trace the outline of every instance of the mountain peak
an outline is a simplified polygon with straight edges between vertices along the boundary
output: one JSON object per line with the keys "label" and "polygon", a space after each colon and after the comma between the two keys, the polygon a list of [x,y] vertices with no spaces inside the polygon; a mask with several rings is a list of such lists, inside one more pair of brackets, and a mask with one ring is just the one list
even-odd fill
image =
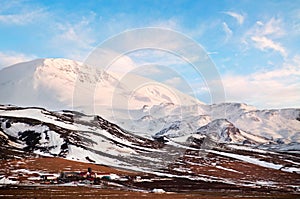
{"label": "mountain peak", "polygon": [[[0,103],[7,104],[13,104],[21,106],[39,106],[51,109],[70,109],[77,108],[86,113],[93,113],[94,109],[93,105],[96,106],[98,111],[102,113],[102,111],[98,109],[105,106],[110,107],[126,109],[134,109],[149,105],[149,106],[158,105],[162,102],[178,103],[177,97],[184,100],[182,104],[194,104],[199,101],[180,92],[152,80],[150,84],[144,87],[140,87],[146,80],[142,77],[134,75],[130,75],[129,81],[124,80],[120,81],[109,73],[91,66],[76,61],[60,58],[48,58],[46,59],[37,59],[32,61],[16,64],[6,68],[0,71],[0,88],[2,92],[0,94]],[[74,100],[74,91],[76,91],[76,95]]]}

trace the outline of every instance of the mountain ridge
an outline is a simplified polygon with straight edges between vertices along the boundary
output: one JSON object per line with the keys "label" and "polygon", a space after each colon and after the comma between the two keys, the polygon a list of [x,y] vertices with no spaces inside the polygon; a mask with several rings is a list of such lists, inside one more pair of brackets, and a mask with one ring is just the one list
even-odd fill
{"label": "mountain ridge", "polygon": [[[122,106],[141,107],[145,105],[151,106],[163,102],[169,102],[176,103],[178,99],[173,96],[179,97],[182,103],[199,103],[201,102],[180,92],[173,88],[168,87],[152,80],[140,77],[131,74],[127,79],[118,79],[117,74],[112,75],[103,70],[71,60],[60,58],[48,58],[46,59],[39,59],[27,62],[16,64],[5,68],[0,71],[0,87],[4,92],[0,93],[0,103],[5,104],[12,104],[22,106],[37,106],[55,110],[62,109],[71,109],[84,111],[88,111],[88,108],[85,110],[83,106],[90,106],[90,100],[81,95],[87,95],[91,98],[95,98],[92,102],[96,106],[106,106],[110,107],[122,104]],[[150,84],[141,90],[135,90],[135,86],[142,85],[142,83]],[[143,95],[146,88],[147,96]],[[170,91],[175,92],[173,95]]]}
{"label": "mountain ridge", "polygon": [[[62,59],[40,59],[11,66],[0,71],[0,104],[13,104],[26,107],[35,106],[53,110],[60,110],[67,109],[93,115],[99,115],[127,130],[149,138],[159,135],[174,139],[174,141],[186,141],[188,136],[196,133],[198,128],[214,122],[219,119],[227,120],[237,129],[250,135],[264,137],[270,140],[287,143],[300,142],[300,109],[259,110],[252,106],[242,103],[224,103],[208,105],[200,102],[175,90],[170,90],[159,82],[150,82],[144,87],[139,87],[146,80],[141,77],[127,76],[127,79],[115,77],[108,73],[72,60]],[[74,100],[74,92],[78,94],[79,98]],[[91,112],[85,112],[86,103]],[[171,126],[177,122],[176,130]],[[91,90],[85,87],[91,85]]]}
{"label": "mountain ridge", "polygon": [[[266,188],[273,190],[289,190],[295,186],[299,186],[297,179],[300,173],[299,162],[299,152],[300,144],[273,144],[267,143],[262,145],[258,143],[236,143],[226,139],[226,134],[224,140],[213,139],[209,136],[211,132],[202,131],[189,137],[187,143],[179,142],[169,139],[144,138],[124,129],[96,115],[86,115],[82,113],[65,110],[56,112],[36,107],[32,108],[9,106],[0,106],[0,151],[5,153],[0,159],[5,160],[16,160],[19,162],[29,157],[56,157],[81,162],[105,165],[111,167],[132,171],[146,173],[145,175],[154,175],[156,180],[168,178],[171,184],[179,179],[187,180],[194,186],[204,183],[216,188],[221,184],[225,186],[236,186],[240,188],[252,187],[257,188],[257,183],[267,181]],[[224,119],[215,120],[225,127],[229,125],[230,129],[226,129],[219,134],[224,137],[222,133],[227,131],[238,132],[236,128]]]}

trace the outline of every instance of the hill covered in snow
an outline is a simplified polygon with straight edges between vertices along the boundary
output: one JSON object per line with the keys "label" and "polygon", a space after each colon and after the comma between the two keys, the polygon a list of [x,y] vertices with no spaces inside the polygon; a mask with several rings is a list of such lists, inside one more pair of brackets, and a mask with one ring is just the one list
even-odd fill
{"label": "hill covered in snow", "polygon": [[189,106],[181,106],[173,104],[162,104],[138,110],[133,110],[130,112],[131,118],[121,119],[116,122],[124,128],[147,136],[162,137],[166,137],[175,141],[185,142],[189,136],[197,134],[205,134],[212,138],[218,142],[228,142],[241,143],[245,142],[254,143],[266,143],[270,142],[277,143],[285,143],[300,142],[300,109],[259,110],[254,107],[239,103],[221,103],[223,104],[206,105],[200,104]]}
{"label": "hill covered in snow", "polygon": [[102,70],[75,61],[64,59],[39,59],[18,64],[0,70],[0,104],[14,104],[12,105],[41,107],[52,110],[72,110],[87,114],[99,115],[127,130],[148,138],[155,137],[164,137],[179,142],[186,142],[191,135],[195,137],[204,134],[218,142],[251,143],[287,143],[300,142],[300,109],[260,110],[243,103],[224,103],[209,105],[203,103],[170,87],[148,79],[134,75],[130,75],[125,79],[116,74],[110,74]]}
{"label": "hill covered in snow", "polygon": [[[109,74],[101,69],[71,60],[56,58],[58,59],[39,59],[10,66],[0,71],[0,103],[3,104],[12,104],[22,106],[36,106],[43,107],[54,110],[65,109],[69,109],[79,110],[88,113],[102,113],[103,107],[128,109],[136,108],[140,108],[146,105],[150,106],[159,104],[163,102],[179,104],[191,104],[200,103],[199,101],[172,88],[149,79],[144,78],[133,75],[126,79],[120,80],[119,74]],[[138,89],[135,87],[145,84],[144,87]]]}
{"label": "hill covered in snow", "polygon": [[[152,175],[153,179],[148,179],[147,183],[159,183],[151,185],[162,187],[167,190],[172,190],[169,186],[181,180],[188,184],[189,190],[196,190],[202,187],[233,189],[240,190],[246,188],[256,189],[264,187],[268,190],[275,190],[292,191],[299,186],[299,144],[295,143],[275,143],[271,139],[254,136],[240,130],[227,120],[219,119],[202,126],[198,126],[197,132],[187,137],[187,142],[177,142],[167,137],[161,137],[147,138],[128,131],[96,115],[86,115],[79,112],[69,111],[59,111],[55,112],[36,107],[26,108],[11,106],[0,106],[0,149],[1,155],[0,160],[11,160],[18,159],[17,163],[29,157],[39,156],[55,157],[77,161],[98,164],[140,172]],[[177,129],[176,123],[172,127],[173,131]],[[167,179],[168,183],[164,186],[163,182]],[[247,139],[249,142],[240,142]]]}

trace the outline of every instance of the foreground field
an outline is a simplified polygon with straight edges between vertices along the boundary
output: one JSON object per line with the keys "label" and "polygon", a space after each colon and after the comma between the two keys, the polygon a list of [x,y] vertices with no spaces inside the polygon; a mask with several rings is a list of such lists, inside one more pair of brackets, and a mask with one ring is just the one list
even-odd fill
{"label": "foreground field", "polygon": [[54,186],[41,186],[37,187],[25,186],[13,186],[11,187],[4,187],[0,188],[0,198],[40,198],[38,199],[61,198],[114,198],[118,199],[125,198],[134,198],[138,199],[141,198],[164,199],[194,198],[201,199],[215,199],[248,198],[273,198],[286,199],[299,198],[299,195],[293,194],[272,193],[238,192],[233,192],[229,193],[225,192],[209,192],[175,193],[164,193],[160,194],[156,193],[152,193],[133,191],[120,190],[106,189],[86,187],[76,187]]}
{"label": "foreground field", "polygon": [[[15,179],[18,183],[14,184],[2,184],[0,187],[0,198],[91,198],[150,198],[154,199],[159,198],[168,198],[172,199],[181,198],[206,198],[210,199],[229,198],[300,198],[299,192],[283,192],[265,187],[256,188],[246,187],[240,187],[236,185],[232,185],[214,182],[210,183],[202,181],[196,181],[178,177],[176,178],[161,177],[144,173],[139,173],[130,171],[126,171],[105,166],[67,160],[59,158],[37,157],[30,158],[3,160],[0,163],[0,173],[2,177]],[[45,184],[41,182],[31,181],[30,178],[44,173],[53,174],[57,174],[63,171],[80,171],[85,170],[89,167],[96,172],[113,173],[128,179],[127,181],[104,181],[99,185],[92,185],[82,184],[75,182],[64,184]],[[153,193],[156,188],[162,188],[167,192],[163,193]],[[137,175],[143,180],[136,181]]]}

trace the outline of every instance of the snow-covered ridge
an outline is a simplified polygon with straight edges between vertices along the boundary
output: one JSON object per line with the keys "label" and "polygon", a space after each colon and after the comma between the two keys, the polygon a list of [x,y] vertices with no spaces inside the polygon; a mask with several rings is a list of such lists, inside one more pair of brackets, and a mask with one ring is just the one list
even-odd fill
{"label": "snow-covered ridge", "polygon": [[158,142],[133,135],[114,124],[98,116],[90,116],[70,111],[52,112],[38,108],[20,108],[12,106],[0,106],[0,123],[1,137],[10,142],[4,142],[8,146],[43,155],[57,156],[80,161],[99,163],[118,167],[121,165],[126,168],[131,168],[130,157],[135,156],[139,153],[155,152],[159,152],[160,143]]}
{"label": "snow-covered ridge", "polygon": [[[23,158],[27,154],[57,157],[78,161],[93,163],[142,172],[173,178],[182,178],[205,182],[213,182],[235,184],[242,186],[255,182],[259,180],[270,180],[262,175],[274,172],[275,177],[271,179],[279,183],[278,187],[294,185],[296,180],[285,182],[283,178],[287,176],[292,179],[300,173],[298,152],[300,143],[287,144],[271,142],[272,140],[250,134],[239,129],[226,119],[216,119],[206,125],[198,125],[196,132],[178,137],[169,137],[163,132],[162,137],[148,138],[139,136],[120,127],[96,115],[86,115],[82,113],[68,110],[54,112],[41,108],[34,107],[28,108],[22,108],[14,106],[0,106],[0,149],[14,154],[17,150],[18,155],[24,153]],[[175,121],[170,128],[175,131],[181,128],[181,122]],[[205,119],[210,120],[208,116],[200,116],[196,118],[200,120]],[[176,140],[184,137],[185,141]],[[252,178],[244,178],[250,175]],[[167,106],[162,104],[161,108]],[[151,119],[146,117],[145,121]],[[287,117],[293,120],[294,117]],[[174,106],[169,104],[169,108]]]}
{"label": "snow-covered ridge", "polygon": [[217,119],[210,123],[197,129],[197,134],[204,135],[202,136],[207,136],[211,139],[216,141],[217,142],[227,142],[240,143],[253,144],[264,143],[268,143],[270,140],[244,132],[235,127],[234,125],[225,119]]}
{"label": "snow-covered ridge", "polygon": [[[275,137],[269,137],[263,134],[248,130],[247,126],[242,127],[237,127],[235,123],[241,124],[239,120],[233,122],[228,119],[215,119],[211,116],[207,115],[185,117],[181,121],[179,116],[171,115],[163,119],[148,115],[147,114],[137,121],[132,121],[138,124],[143,124],[147,123],[154,126],[164,122],[164,127],[162,130],[149,135],[139,132],[130,133],[126,130],[98,116],[93,116],[85,115],[81,113],[72,111],[66,111],[52,112],[42,108],[21,108],[13,106],[1,106],[0,107],[0,115],[2,119],[2,123],[1,130],[10,136],[16,137],[20,136],[20,132],[24,129],[27,131],[40,131],[39,139],[41,139],[41,145],[48,143],[45,139],[49,134],[44,132],[53,132],[54,143],[59,143],[60,147],[63,143],[56,134],[61,134],[61,132],[68,132],[67,135],[85,136],[85,132],[100,133],[110,139],[117,140],[121,143],[120,138],[113,138],[112,136],[122,137],[123,140],[131,140],[126,142],[131,148],[140,149],[136,146],[135,147],[129,142],[134,142],[134,145],[145,145],[145,143],[151,143],[153,139],[157,139],[164,137],[176,142],[185,143],[192,139],[197,140],[210,140],[216,143],[224,143],[243,144],[256,146],[263,144],[288,144],[298,142],[298,139],[289,140],[287,136],[293,135],[293,139],[298,135],[299,119],[300,110],[293,110],[289,109],[283,110],[272,110],[270,112],[256,110],[243,113],[240,115],[257,115],[264,114],[269,115],[258,120],[269,122],[275,118],[269,116],[280,116],[280,120],[284,122],[271,126],[268,130],[272,132]],[[280,136],[281,130],[277,133],[275,127],[277,126],[291,132],[291,134]],[[13,127],[8,121],[16,121]],[[295,129],[289,129],[285,126],[291,126]],[[162,104],[158,107],[167,107]],[[75,132],[84,132],[82,133],[73,133]],[[138,136],[139,133],[142,137]]]}
{"label": "snow-covered ridge", "polygon": [[[147,81],[143,78],[131,75],[119,82],[117,75],[108,73],[72,60],[62,59],[40,59],[18,64],[6,68],[0,71],[0,104],[13,104],[23,106],[34,106],[43,107],[52,110],[77,110],[83,113],[97,114],[103,117],[127,130],[148,136],[150,139],[154,134],[185,141],[189,135],[196,133],[198,129],[206,125],[214,123],[218,120],[226,120],[241,132],[250,136],[262,137],[271,141],[289,143],[300,142],[300,109],[264,110],[258,110],[254,107],[243,103],[225,103],[209,105],[204,104],[190,97],[156,82],[150,82],[144,87],[139,83]],[[220,142],[227,139],[220,136]],[[136,84],[142,86],[135,88]],[[74,97],[74,92],[78,94]]]}
{"label": "snow-covered ridge", "polygon": [[[158,137],[164,136],[177,141],[185,141],[190,135],[194,134],[205,127],[210,130],[204,131],[208,134],[213,134],[217,132],[218,136],[214,136],[216,142],[242,142],[259,143],[272,142],[285,143],[300,142],[300,109],[259,110],[254,107],[239,103],[221,103],[223,104],[205,105],[202,104],[182,106],[171,104],[166,105],[162,104],[147,108],[147,112],[143,109],[130,111],[131,118],[122,120],[114,121],[124,128],[137,132],[142,132],[150,137],[154,135]],[[226,133],[220,133],[230,125],[235,128],[228,129],[238,129],[239,138],[233,138],[228,139]]]}
{"label": "snow-covered ridge", "polygon": [[[73,109],[82,111],[86,113],[103,113],[103,107],[125,108],[140,108],[146,105],[150,106],[164,102],[190,104],[200,103],[199,101],[172,88],[151,80],[130,74],[127,79],[119,79],[118,74],[110,74],[93,66],[89,66],[82,63],[71,60],[58,58],[60,59],[39,59],[10,66],[5,68],[0,71],[0,104],[12,104],[20,106],[34,106],[43,107],[51,110],[68,109]],[[97,107],[94,111],[90,111],[91,102]],[[90,102],[90,97],[94,100]]]}

